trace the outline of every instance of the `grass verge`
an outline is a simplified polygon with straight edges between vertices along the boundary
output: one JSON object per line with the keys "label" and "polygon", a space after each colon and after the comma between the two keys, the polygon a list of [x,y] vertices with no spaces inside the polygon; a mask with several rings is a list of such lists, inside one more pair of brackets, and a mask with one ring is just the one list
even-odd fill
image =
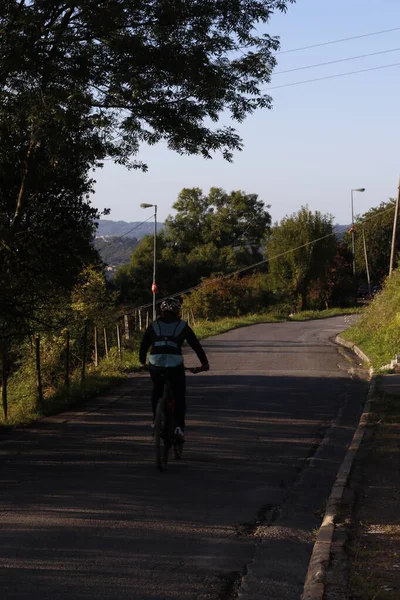
{"label": "grass verge", "polygon": [[28,377],[26,372],[17,372],[10,380],[8,388],[8,419],[6,423],[2,413],[0,417],[0,427],[7,428],[19,425],[26,425],[42,417],[58,414],[65,411],[78,406],[88,400],[116,386],[126,379],[127,373],[139,369],[138,352],[139,339],[134,339],[130,349],[123,351],[122,356],[118,356],[116,349],[112,348],[108,358],[103,359],[98,366],[88,365],[86,376],[82,384],[80,380],[81,374],[79,369],[71,375],[69,390],[64,385],[54,389],[44,390],[44,402],[40,409],[37,405],[36,382],[34,376]]}
{"label": "grass verge", "polygon": [[389,364],[396,354],[400,352],[400,271],[396,270],[387,280],[383,289],[374,299],[372,303],[366,308],[357,324],[345,331],[342,335],[345,339],[353,342],[363,350],[369,357],[374,368],[378,369],[385,365]]}

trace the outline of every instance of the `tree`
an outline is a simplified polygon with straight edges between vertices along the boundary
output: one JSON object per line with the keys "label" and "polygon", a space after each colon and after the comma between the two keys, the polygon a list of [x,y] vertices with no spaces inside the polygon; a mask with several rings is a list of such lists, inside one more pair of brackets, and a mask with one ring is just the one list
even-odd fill
{"label": "tree", "polygon": [[308,302],[311,307],[319,310],[332,307],[346,307],[354,305],[355,301],[355,293],[354,280],[352,272],[352,254],[350,249],[343,243],[338,242],[336,253],[332,262],[328,263],[328,268],[324,276],[311,282],[308,293]]}
{"label": "tree", "polygon": [[[208,158],[216,151],[221,151],[226,159],[231,160],[233,151],[241,148],[241,142],[234,128],[213,126],[225,110],[238,123],[258,108],[271,108],[271,98],[260,90],[269,81],[279,40],[268,35],[257,36],[255,25],[268,22],[274,10],[285,11],[291,0],[223,0],[219,2],[205,2],[197,0],[79,0],[73,3],[56,0],[4,0],[0,7],[0,237],[0,272],[4,274],[2,304],[14,319],[14,301],[22,289],[14,274],[19,271],[21,281],[31,272],[25,255],[28,248],[40,248],[31,279],[37,282],[38,261],[54,264],[54,277],[57,282],[66,272],[75,277],[82,265],[72,245],[67,245],[66,234],[84,229],[81,240],[87,250],[88,218],[95,219],[98,215],[85,200],[94,187],[89,172],[107,157],[131,167],[146,168],[136,157],[141,143],[153,144],[164,139],[170,148],[182,153],[199,154]],[[41,215],[59,214],[58,206],[63,206],[63,215],[71,208],[67,223],[59,225],[65,244],[61,252],[58,236],[39,225]],[[45,286],[35,285],[35,295],[16,311],[27,316],[27,309],[37,307],[40,298],[46,295]],[[47,276],[48,289],[56,290]]]}
{"label": "tree", "polygon": [[239,190],[228,193],[220,188],[211,188],[208,196],[204,195],[201,189],[197,188],[185,189],[181,191],[173,207],[177,212],[176,216],[167,218],[165,225],[165,235],[178,246],[181,251],[189,252],[196,248],[213,243],[216,249],[230,247],[236,251],[246,250],[252,259],[258,259],[260,249],[269,230],[271,218],[263,203],[256,194],[248,194]]}
{"label": "tree", "polygon": [[184,297],[183,310],[190,310],[195,318],[202,318],[213,320],[228,316],[239,316],[250,313],[256,313],[264,310],[271,302],[272,296],[266,286],[265,277],[259,274],[243,277],[205,278],[198,287],[188,295]]}
{"label": "tree", "polygon": [[[256,194],[246,194],[240,191],[228,193],[218,188],[212,188],[208,196],[204,196],[200,189],[183,189],[173,207],[177,212],[176,216],[167,218],[164,231],[158,236],[157,247],[157,283],[160,297],[198,285],[202,279],[214,274],[226,274],[258,261],[261,257],[260,249],[268,232],[271,219],[263,204]],[[145,236],[132,254],[130,264],[120,268],[115,277],[115,284],[120,291],[123,300],[139,304],[149,302],[152,278],[153,252],[153,236]]]}
{"label": "tree", "polygon": [[270,260],[269,264],[270,272],[269,276],[273,291],[293,304],[296,309],[298,305],[303,310],[307,308],[308,295],[311,282],[319,280],[325,287],[328,283],[329,267],[333,260],[337,250],[337,240],[333,234],[332,215],[324,215],[317,210],[314,214],[306,207],[302,207],[299,212],[286,217],[272,228],[271,234],[267,246],[267,256]]}
{"label": "tree", "polygon": [[257,108],[271,108],[271,96],[261,92],[260,86],[268,83],[276,61],[272,53],[280,47],[278,39],[267,35],[257,36],[255,25],[268,22],[275,10],[285,11],[292,0],[224,0],[220,2],[204,2],[196,0],[109,0],[105,2],[90,0],[67,3],[55,0],[4,0],[0,9],[0,78],[3,99],[10,107],[25,106],[30,125],[26,132],[25,155],[26,160],[25,179],[29,178],[35,161],[35,155],[43,137],[51,138],[56,118],[69,118],[72,109],[82,115],[83,130],[89,122],[98,144],[95,154],[97,161],[108,155],[122,163],[137,167],[145,166],[132,160],[142,142],[153,144],[163,139],[176,151],[210,157],[213,151],[221,150],[226,159],[231,159],[233,151],[241,147],[240,139],[232,127],[214,128],[205,123],[216,123],[225,109],[238,123]]}
{"label": "tree", "polygon": [[[374,284],[381,284],[388,275],[390,259],[392,239],[395,200],[391,199],[387,202],[383,202],[377,207],[371,209],[355,220],[356,273],[359,279],[366,281],[366,269],[364,248],[362,231],[364,228],[371,281]],[[351,238],[350,234],[345,234],[344,240],[351,249]],[[395,250],[397,256],[400,249],[397,241],[397,246]]]}
{"label": "tree", "polygon": [[84,321],[98,327],[105,326],[114,321],[116,313],[116,301],[117,297],[116,293],[107,288],[106,282],[103,273],[98,269],[92,266],[87,266],[80,275],[78,282],[72,291],[71,298],[71,307],[74,318],[81,326]]}
{"label": "tree", "polygon": [[[114,284],[124,302],[131,302],[135,304],[151,303],[151,289],[153,273],[153,236],[144,236],[138,245],[131,254],[130,263],[119,268],[115,275]],[[176,284],[180,290],[180,285],[186,286],[184,276],[186,265],[182,263],[179,255],[167,246],[163,232],[157,237],[157,274],[156,279],[159,295],[163,296],[168,294]]]}

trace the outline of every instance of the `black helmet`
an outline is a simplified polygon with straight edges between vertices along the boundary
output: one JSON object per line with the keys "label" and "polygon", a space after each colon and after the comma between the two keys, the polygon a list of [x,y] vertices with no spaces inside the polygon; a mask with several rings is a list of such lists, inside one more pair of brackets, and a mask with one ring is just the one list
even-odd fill
{"label": "black helmet", "polygon": [[180,313],[181,309],[181,304],[178,298],[167,298],[161,302],[161,306],[160,307],[162,312],[165,312]]}

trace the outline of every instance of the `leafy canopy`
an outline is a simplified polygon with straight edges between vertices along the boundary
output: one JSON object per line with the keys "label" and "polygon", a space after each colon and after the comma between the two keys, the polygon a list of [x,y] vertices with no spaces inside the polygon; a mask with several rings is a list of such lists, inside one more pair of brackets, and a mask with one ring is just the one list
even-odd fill
{"label": "leafy canopy", "polygon": [[[370,275],[372,285],[381,284],[389,274],[389,270],[395,209],[395,200],[390,200],[387,202],[383,202],[377,207],[372,208],[355,220],[355,237],[356,271],[357,277],[367,281],[366,269],[363,236],[363,229],[365,237]],[[351,247],[351,236],[347,233],[344,237],[347,244]],[[400,249],[397,242],[395,250],[395,257],[397,258]]]}
{"label": "leafy canopy", "polygon": [[274,10],[285,11],[292,0],[78,0],[72,3],[53,0],[3,0],[0,9],[0,73],[1,101],[10,105],[21,102],[30,107],[30,129],[38,137],[58,119],[64,119],[73,107],[98,135],[97,159],[109,155],[121,163],[142,166],[139,162],[131,162],[131,156],[136,155],[141,142],[153,144],[163,139],[176,151],[210,157],[213,151],[221,150],[227,159],[232,158],[232,151],[241,147],[240,139],[231,126],[214,127],[224,110],[239,123],[256,108],[271,108],[271,97],[260,90],[269,80],[276,61],[272,53],[279,48],[279,38],[257,34],[256,26],[268,22]]}
{"label": "leafy canopy", "polygon": [[181,192],[173,207],[177,212],[176,216],[167,218],[165,225],[165,235],[171,240],[183,251],[189,252],[204,245],[212,244],[219,250],[226,247],[230,247],[237,251],[244,248],[252,253],[257,254],[269,230],[271,218],[262,200],[258,200],[258,194],[248,194],[239,190],[228,193],[220,188],[211,188],[208,195],[204,195],[200,188],[185,188]]}
{"label": "leafy canopy", "polygon": [[299,300],[302,310],[307,308],[307,296],[309,292],[311,282],[319,279],[326,281],[329,274],[329,266],[335,256],[337,249],[337,240],[333,233],[332,216],[323,214],[318,211],[313,213],[306,207],[302,207],[298,212],[282,219],[280,223],[273,226],[267,246],[267,255],[270,259],[270,279],[273,290],[279,294],[292,299],[295,304]]}
{"label": "leafy canopy", "polygon": [[[229,273],[258,261],[261,257],[260,250],[269,231],[271,218],[263,203],[256,194],[247,194],[241,190],[228,193],[219,188],[212,188],[207,196],[198,188],[182,190],[173,208],[177,211],[175,216],[167,218],[164,231],[157,238],[157,285],[161,296],[175,293],[199,284],[202,278],[221,273]],[[120,268],[115,277],[115,282],[124,300],[138,304],[151,301],[151,291],[153,255],[153,236],[146,236],[132,253],[130,263]]]}

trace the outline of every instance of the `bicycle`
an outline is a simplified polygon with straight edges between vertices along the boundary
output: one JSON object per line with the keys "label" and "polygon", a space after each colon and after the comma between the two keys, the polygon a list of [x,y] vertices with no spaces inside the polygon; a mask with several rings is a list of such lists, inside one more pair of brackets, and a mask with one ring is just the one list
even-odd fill
{"label": "bicycle", "polygon": [[[169,451],[173,445],[175,460],[181,460],[183,451],[183,439],[175,437],[175,404],[170,384],[167,375],[169,369],[165,369],[163,375],[165,378],[163,395],[159,400],[157,405],[154,426],[154,439],[156,455],[156,465],[159,471],[163,472],[167,470],[168,459]],[[185,370],[195,374],[206,370],[202,367],[189,368],[185,367]]]}

